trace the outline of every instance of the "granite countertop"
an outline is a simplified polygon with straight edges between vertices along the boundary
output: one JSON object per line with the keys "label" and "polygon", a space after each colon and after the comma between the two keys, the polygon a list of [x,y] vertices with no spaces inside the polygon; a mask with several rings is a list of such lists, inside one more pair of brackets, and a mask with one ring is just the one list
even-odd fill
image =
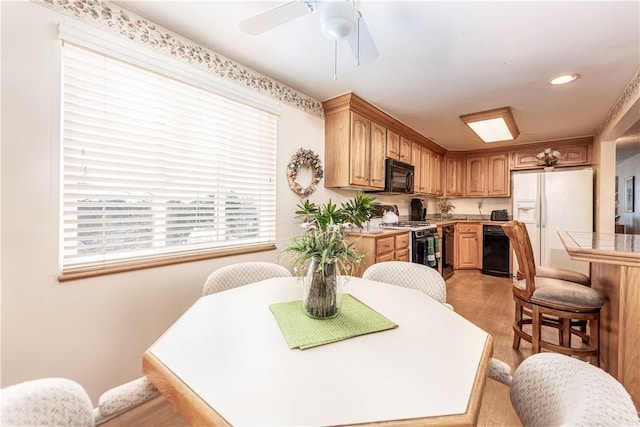
{"label": "granite countertop", "polygon": [[441,219],[436,217],[432,218],[428,218],[428,222],[438,225],[437,226],[454,224],[462,222],[463,223],[469,223],[474,222],[484,224],[495,224],[500,225],[505,223],[507,221],[493,221],[490,219],[490,215],[454,215],[450,218],[446,219]]}
{"label": "granite countertop", "polygon": [[387,235],[399,235],[408,233],[411,230],[407,229],[384,229],[373,227],[372,228],[355,231],[349,231],[347,234],[351,236],[357,236],[378,235],[382,236]]}
{"label": "granite countertop", "polygon": [[563,231],[558,233],[567,251],[572,259],[591,262],[597,262],[638,267],[640,268],[640,235],[626,234],[600,233]]}

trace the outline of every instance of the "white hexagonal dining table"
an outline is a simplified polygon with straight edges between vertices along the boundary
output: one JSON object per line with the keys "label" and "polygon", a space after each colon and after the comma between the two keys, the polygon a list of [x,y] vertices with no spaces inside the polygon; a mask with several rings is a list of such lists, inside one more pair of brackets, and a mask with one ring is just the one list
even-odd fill
{"label": "white hexagonal dining table", "polygon": [[364,335],[304,350],[290,349],[269,306],[274,303],[301,299],[302,287],[297,278],[274,278],[199,298],[148,350],[143,356],[143,372],[190,425],[287,426],[372,424],[393,425],[474,425],[477,419],[493,346],[492,336],[420,291],[359,278],[350,277],[344,287],[344,291],[397,324],[397,328]]}

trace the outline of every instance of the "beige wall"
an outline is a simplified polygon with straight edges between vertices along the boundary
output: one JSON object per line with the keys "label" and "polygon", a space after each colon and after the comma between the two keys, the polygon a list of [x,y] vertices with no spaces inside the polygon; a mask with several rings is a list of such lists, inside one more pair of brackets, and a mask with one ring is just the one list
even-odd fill
{"label": "beige wall", "polygon": [[[140,376],[142,354],[182,312],[199,297],[204,281],[210,272],[225,264],[247,260],[278,261],[277,251],[170,266],[63,283],[57,282],[58,244],[59,100],[60,64],[56,25],[65,18],[46,8],[30,2],[2,2],[2,133],[1,250],[2,386],[40,377],[59,376],[74,379],[86,388],[94,400],[108,388]],[[299,229],[293,215],[298,198],[288,187],[285,170],[291,155],[300,147],[311,148],[324,157],[324,120],[282,104],[278,123],[277,242],[280,247]],[[322,203],[330,197],[337,203],[354,194],[332,192],[321,187],[310,199]]]}
{"label": "beige wall", "polygon": [[615,147],[616,139],[623,135],[640,117],[640,68],[638,68],[616,102],[611,108],[607,117],[594,139],[594,162],[596,166],[596,179],[594,200],[595,218],[595,231],[603,233],[613,233],[615,224],[615,184],[616,168]]}

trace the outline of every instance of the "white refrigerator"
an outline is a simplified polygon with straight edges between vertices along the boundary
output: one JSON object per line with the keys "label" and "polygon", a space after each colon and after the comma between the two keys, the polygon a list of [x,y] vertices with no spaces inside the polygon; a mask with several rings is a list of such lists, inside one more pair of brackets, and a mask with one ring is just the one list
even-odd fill
{"label": "white refrigerator", "polygon": [[[531,241],[537,266],[569,269],[589,275],[589,262],[571,261],[558,235],[558,231],[578,231],[591,232],[593,228],[593,168],[583,169],[556,169],[552,171],[534,171],[514,172],[512,178],[512,206],[513,218],[526,224]],[[517,262],[515,262],[513,274],[517,271]]]}

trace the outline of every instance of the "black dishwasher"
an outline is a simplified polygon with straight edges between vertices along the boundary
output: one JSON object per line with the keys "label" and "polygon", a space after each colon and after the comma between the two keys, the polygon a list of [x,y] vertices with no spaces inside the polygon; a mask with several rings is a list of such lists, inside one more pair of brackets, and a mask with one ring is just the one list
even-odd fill
{"label": "black dishwasher", "polygon": [[509,239],[500,225],[483,225],[483,242],[482,265],[482,274],[505,277],[509,277],[510,273],[509,269],[510,265],[510,244]]}

